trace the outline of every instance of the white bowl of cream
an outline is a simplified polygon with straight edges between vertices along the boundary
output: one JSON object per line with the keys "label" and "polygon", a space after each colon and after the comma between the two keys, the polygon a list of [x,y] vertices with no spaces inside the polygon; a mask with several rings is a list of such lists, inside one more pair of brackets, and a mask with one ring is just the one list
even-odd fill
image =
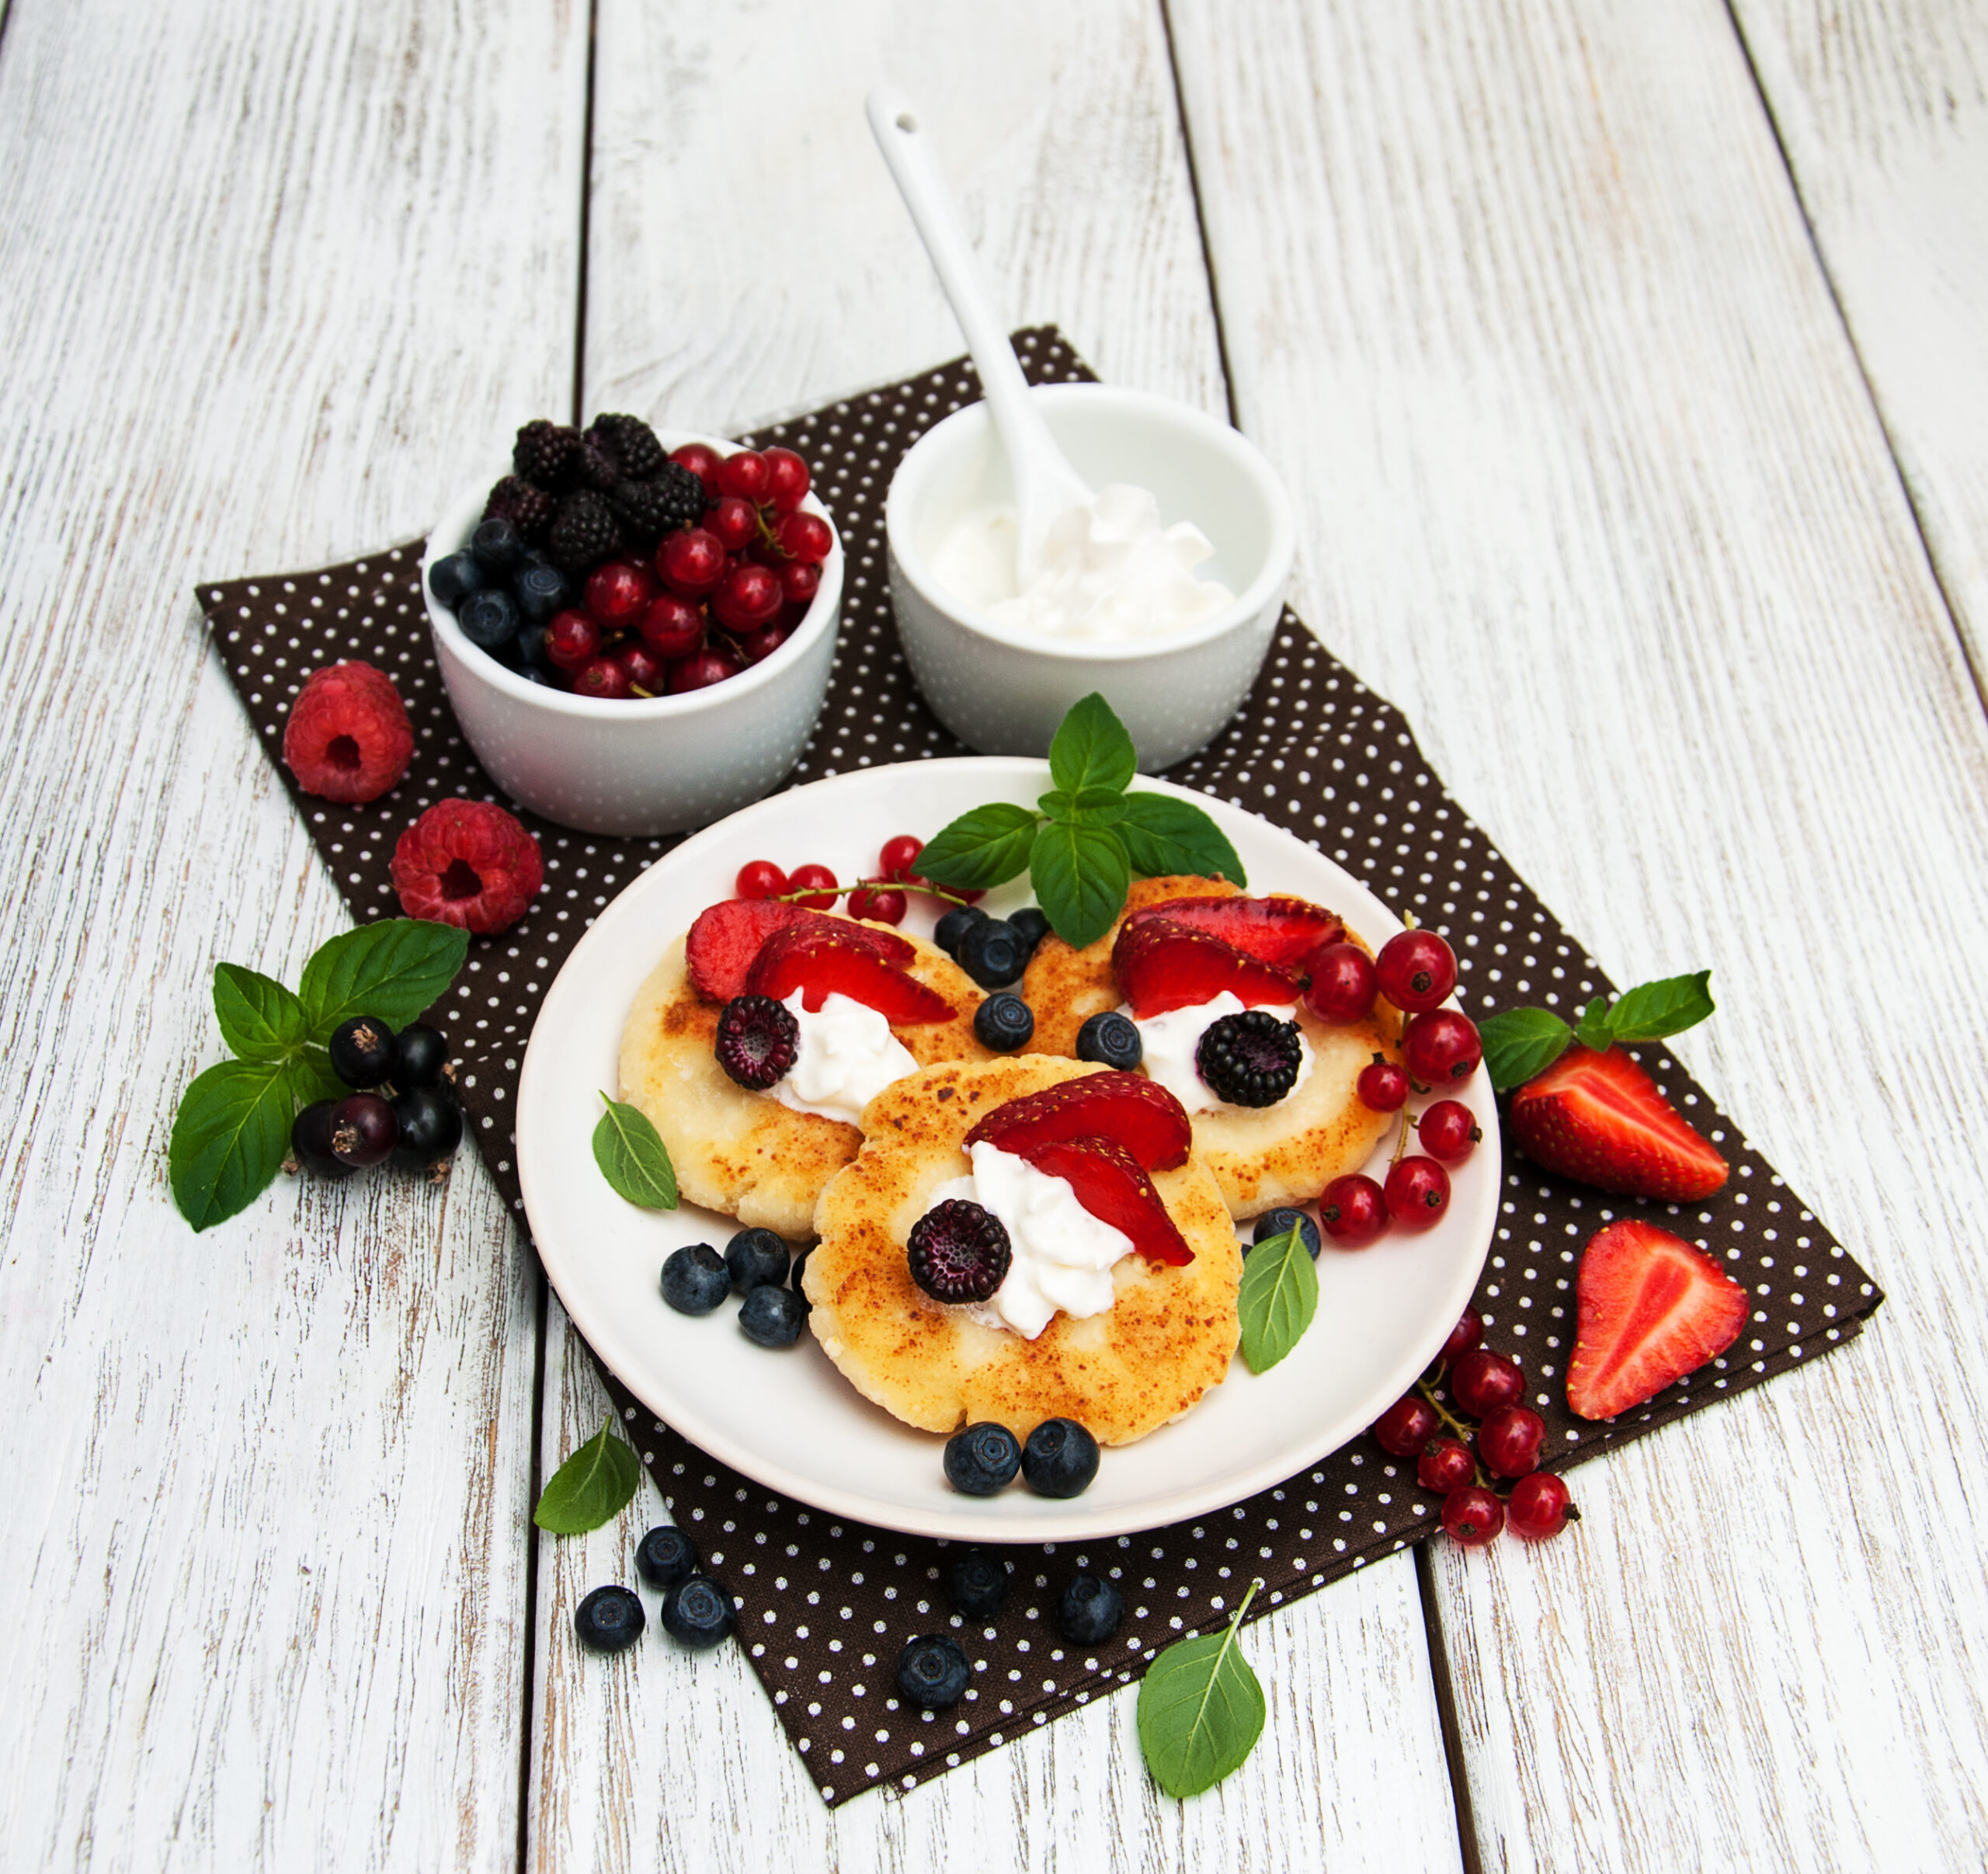
{"label": "white bowl of cream", "polygon": [[1170,399],[1103,384],[1039,386],[1032,394],[1058,443],[1097,495],[1089,511],[1066,514],[1051,528],[1039,575],[1025,589],[1015,579],[1012,490],[1006,459],[983,404],[974,404],[939,422],[908,451],[891,484],[885,512],[891,596],[907,658],[926,700],[949,729],[981,753],[1041,756],[1071,704],[1100,691],[1132,735],[1142,770],[1162,769],[1204,746],[1242,704],[1274,635],[1295,555],[1295,526],[1288,494],[1262,452],[1228,425]]}

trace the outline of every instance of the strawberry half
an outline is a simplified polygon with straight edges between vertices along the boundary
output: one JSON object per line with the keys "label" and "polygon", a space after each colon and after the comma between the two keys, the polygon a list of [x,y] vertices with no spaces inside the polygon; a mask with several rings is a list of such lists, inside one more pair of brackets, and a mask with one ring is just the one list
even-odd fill
{"label": "strawberry half", "polygon": [[1135,911],[1127,921],[1129,924],[1156,916],[1219,937],[1247,955],[1273,965],[1288,968],[1297,965],[1318,947],[1340,940],[1346,934],[1343,920],[1324,908],[1291,896],[1197,897],[1164,900]]}
{"label": "strawberry half", "polygon": [[1043,1173],[1062,1178],[1070,1184],[1083,1209],[1129,1236],[1137,1252],[1156,1262],[1182,1266],[1194,1260],[1193,1253],[1166,1211],[1148,1174],[1129,1151],[1116,1140],[1097,1135],[1024,1144],[1019,1155]]}
{"label": "strawberry half", "polygon": [[1089,1136],[1107,1136],[1121,1142],[1145,1171],[1170,1170],[1186,1163],[1191,1145],[1191,1124],[1181,1103],[1167,1090],[1141,1075],[1107,1071],[1062,1083],[1006,1102],[984,1115],[966,1135],[965,1144],[986,1142],[1025,1158],[1037,1147]]}
{"label": "strawberry half", "polygon": [[881,1013],[892,1025],[917,1025],[950,1020],[955,1012],[949,1003],[867,944],[844,934],[849,927],[832,924],[825,930],[801,925],[775,930],[764,942],[747,975],[745,990],[782,1002],[799,989],[808,1012],[818,1012],[828,993],[841,993]]}
{"label": "strawberry half", "polygon": [[1625,1220],[1604,1228],[1588,1243],[1579,1273],[1577,1340],[1566,1379],[1569,1409],[1586,1419],[1611,1418],[1643,1402],[1725,1351],[1737,1339],[1750,1312],[1746,1293],[1700,1250],[1666,1231],[1638,1220]]}
{"label": "strawberry half", "polygon": [[1510,1109],[1510,1130],[1522,1150],[1542,1167],[1610,1191],[1673,1201],[1697,1201],[1720,1189],[1729,1174],[1726,1161],[1672,1108],[1642,1069],[1618,1047],[1601,1054],[1575,1044],[1552,1066],[1512,1094]]}
{"label": "strawberry half", "polygon": [[1137,1017],[1146,1019],[1180,1007],[1202,1004],[1225,990],[1234,993],[1246,1007],[1295,1004],[1302,989],[1297,975],[1250,956],[1224,938],[1167,917],[1149,916],[1124,923],[1114,945],[1112,964],[1120,987]]}
{"label": "strawberry half", "polygon": [[777,930],[812,926],[843,936],[890,961],[908,962],[916,953],[908,940],[886,930],[829,917],[801,906],[766,900],[732,899],[713,905],[696,919],[686,938],[686,958],[690,979],[697,989],[714,1000],[725,1003],[745,991],[746,978],[763,944]]}

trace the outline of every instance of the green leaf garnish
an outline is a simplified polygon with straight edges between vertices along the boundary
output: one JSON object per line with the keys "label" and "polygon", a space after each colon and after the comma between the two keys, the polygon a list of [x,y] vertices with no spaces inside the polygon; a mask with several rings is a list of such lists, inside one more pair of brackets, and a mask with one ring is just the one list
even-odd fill
{"label": "green leaf garnish", "polygon": [[1231,843],[1208,814],[1194,804],[1169,795],[1142,792],[1126,796],[1124,814],[1115,827],[1135,873],[1150,878],[1180,874],[1222,878],[1240,888],[1247,887],[1246,871]]}
{"label": "green leaf garnish", "polygon": [[301,1001],[283,984],[256,972],[224,962],[216,964],[213,996],[216,1015],[225,1043],[235,1055],[244,1061],[262,1062],[282,1060],[302,1047],[307,1039],[309,1026]]}
{"label": "green leaf garnish", "polygon": [[379,920],[333,938],[319,948],[305,965],[299,990],[314,1040],[325,1041],[340,1023],[356,1015],[372,1015],[397,1028],[414,1020],[445,993],[466,958],[468,938],[466,930],[432,921],[402,918]]}
{"label": "green leaf garnish", "polygon": [[633,1499],[644,1469],[638,1455],[626,1441],[613,1434],[613,1418],[605,1419],[599,1432],[566,1459],[545,1486],[533,1514],[535,1525],[555,1535],[580,1534],[599,1528],[615,1517]]}
{"label": "green leaf garnish", "polygon": [[1130,735],[1100,694],[1093,693],[1070,707],[1052,740],[1048,759],[1055,787],[1072,795],[1093,787],[1123,794],[1136,773],[1136,751]]}
{"label": "green leaf garnish", "polygon": [[1708,991],[1709,971],[1653,981],[1625,991],[1608,1012],[1608,1024],[1616,1041],[1633,1042],[1668,1038],[1698,1024],[1715,1012],[1715,1005]]}
{"label": "green leaf garnish", "polygon": [[1124,848],[1109,829],[1053,819],[1037,829],[1031,850],[1029,867],[1041,907],[1057,935],[1075,948],[1083,948],[1106,934],[1125,902],[1131,874]]}
{"label": "green leaf garnish", "polygon": [[1580,1044],[1597,1052],[1604,1052],[1614,1038],[1609,1023],[1607,997],[1597,996],[1590,1001],[1573,1031],[1573,1038]]}
{"label": "green leaf garnish", "polygon": [[1041,816],[1029,809],[1009,803],[992,803],[970,811],[951,822],[920,850],[918,872],[933,883],[961,890],[985,890],[1006,882],[1027,869],[1033,840]]}
{"label": "green leaf garnish", "polygon": [[297,1104],[283,1062],[231,1060],[210,1067],[196,1077],[181,1099],[168,1147],[169,1180],[176,1204],[197,1233],[243,1210],[273,1180],[285,1157]]}
{"label": "green leaf garnish", "polygon": [[1319,1299],[1316,1268],[1295,1227],[1253,1248],[1246,1260],[1239,1298],[1242,1352],[1252,1371],[1259,1374],[1270,1371],[1291,1351],[1312,1321]]}
{"label": "green leaf garnish", "polygon": [[1263,1729],[1267,1709],[1260,1684],[1239,1648],[1238,1630],[1260,1583],[1253,1583],[1225,1630],[1175,1643],[1157,1657],[1144,1676],[1137,1701],[1136,1719],[1142,1754],[1155,1779],[1170,1796],[1184,1799],[1212,1787],[1245,1761]]}
{"label": "green leaf garnish", "polygon": [[666,1148],[648,1116],[633,1105],[616,1101],[602,1093],[606,1107],[593,1135],[593,1150],[597,1163],[610,1187],[628,1201],[646,1208],[674,1209],[678,1201],[677,1180]]}
{"label": "green leaf garnish", "polygon": [[1494,1088],[1502,1090],[1531,1079],[1558,1059],[1572,1040],[1573,1032],[1564,1020],[1545,1010],[1523,1008],[1487,1017],[1478,1024],[1485,1069]]}
{"label": "green leaf garnish", "polygon": [[1573,1041],[1601,1053],[1616,1044],[1658,1040],[1682,1031],[1707,1018],[1715,1009],[1708,989],[1709,971],[1650,982],[1630,989],[1611,1005],[1600,996],[1590,1000],[1574,1029],[1549,1010],[1532,1008],[1510,1010],[1487,1018],[1479,1025],[1485,1067],[1494,1088],[1503,1091],[1543,1073]]}

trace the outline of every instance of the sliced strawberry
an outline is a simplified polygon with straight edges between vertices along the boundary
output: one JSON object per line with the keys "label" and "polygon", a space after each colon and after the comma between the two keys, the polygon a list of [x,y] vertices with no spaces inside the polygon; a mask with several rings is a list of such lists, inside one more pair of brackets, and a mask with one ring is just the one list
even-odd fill
{"label": "sliced strawberry", "polygon": [[1586,1419],[1610,1418],[1643,1403],[1667,1386],[1721,1354],[1736,1340],[1749,1315],[1746,1293],[1701,1250],[1651,1224],[1633,1219],[1616,1222],[1598,1232],[1586,1249],[1579,1273],[1577,1340],[1566,1379],[1569,1409]]}
{"label": "sliced strawberry", "polygon": [[966,1143],[989,1142],[1024,1157],[1034,1147],[1086,1136],[1108,1136],[1123,1143],[1138,1164],[1148,1171],[1173,1169],[1187,1163],[1191,1143],[1191,1125],[1184,1108],[1175,1096],[1154,1081],[1130,1073],[1105,1072],[1066,1081],[1004,1103],[984,1115],[966,1135]]}
{"label": "sliced strawberry", "polygon": [[1170,899],[1138,909],[1127,920],[1128,924],[1157,916],[1218,936],[1249,956],[1275,966],[1293,967],[1319,946],[1341,940],[1346,933],[1343,920],[1324,908],[1291,896],[1239,896]]}
{"label": "sliced strawberry", "polygon": [[1292,972],[1251,957],[1220,936],[1157,916],[1126,923],[1114,943],[1112,961],[1119,986],[1137,1017],[1145,1019],[1179,1008],[1205,1003],[1225,990],[1234,993],[1246,1007],[1296,1003],[1302,990],[1300,979]]}
{"label": "sliced strawberry", "polygon": [[724,1003],[744,991],[746,977],[763,943],[777,930],[805,926],[819,927],[846,937],[890,961],[908,962],[916,953],[909,941],[890,931],[827,916],[797,904],[735,899],[713,905],[696,919],[686,939],[686,956],[691,982],[704,995]]}
{"label": "sliced strawberry", "polygon": [[840,993],[878,1011],[893,1025],[917,1025],[950,1020],[955,1012],[950,1003],[851,934],[854,927],[822,918],[815,926],[791,926],[776,930],[764,941],[746,979],[746,991],[783,1001],[800,989],[806,1010],[818,1013],[828,993]]}
{"label": "sliced strawberry", "polygon": [[1513,1135],[1524,1153],[1544,1168],[1611,1191],[1673,1201],[1696,1201],[1712,1194],[1726,1181],[1729,1169],[1723,1158],[1671,1107],[1639,1065],[1616,1047],[1600,1054],[1577,1045],[1511,1097],[1510,1121]]}
{"label": "sliced strawberry", "polygon": [[1039,1171],[1069,1181],[1080,1205],[1093,1216],[1120,1230],[1131,1239],[1135,1250],[1152,1261],[1182,1266],[1194,1260],[1194,1254],[1166,1209],[1149,1176],[1128,1149],[1116,1140],[1094,1135],[1023,1144],[1018,1153]]}

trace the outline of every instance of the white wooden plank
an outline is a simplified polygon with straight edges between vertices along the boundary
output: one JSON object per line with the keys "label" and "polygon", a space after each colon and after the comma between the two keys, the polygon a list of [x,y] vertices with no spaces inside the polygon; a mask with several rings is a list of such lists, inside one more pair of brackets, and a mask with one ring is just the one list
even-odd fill
{"label": "white wooden plank", "polygon": [[207,0],[165,10],[16,0],[0,47],[0,256],[9,365],[0,387],[0,811],[16,857],[0,913],[9,1233],[0,1264],[0,1474],[12,1556],[0,1627],[0,1839],[19,1866],[501,1868],[517,1857],[534,1275],[488,1180],[465,1166],[440,1190],[383,1176],[331,1189],[282,1185],[238,1220],[196,1239],[169,1204],[165,1146],[179,1090],[221,1051],[207,997],[212,961],[231,958],[287,977],[346,918],[189,612],[195,579],[313,562],[414,533],[525,405],[564,404],[574,331],[586,9],[376,5],[297,10]]}
{"label": "white wooden plank", "polygon": [[[1484,1863],[1517,1869],[1961,1865],[1977,1858],[1988,1780],[1980,1673],[1988,1622],[1965,1459],[1983,1403],[1983,1175],[1971,1112],[1944,1062],[1988,1017],[1967,954],[1984,913],[1983,720],[1885,445],[1729,19],[1719,6],[1352,5],[1328,9],[1176,1],[1171,14],[1242,419],[1293,478],[1304,520],[1300,601],[1329,643],[1407,710],[1454,790],[1538,889],[1622,981],[1711,964],[1723,1012],[1680,1051],[1890,1291],[1891,1306],[1851,1352],[1579,1474],[1590,1521],[1550,1549],[1442,1556],[1437,1577]],[[1547,989],[1545,967],[1517,955],[1503,967]]]}

